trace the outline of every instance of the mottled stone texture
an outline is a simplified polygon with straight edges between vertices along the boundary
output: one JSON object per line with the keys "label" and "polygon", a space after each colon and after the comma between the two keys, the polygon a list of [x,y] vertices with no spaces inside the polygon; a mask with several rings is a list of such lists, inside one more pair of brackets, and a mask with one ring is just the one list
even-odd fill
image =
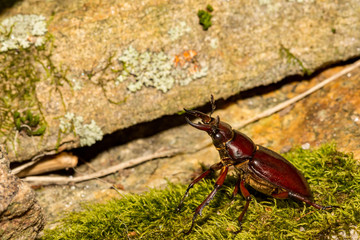
{"label": "mottled stone texture", "polygon": [[[248,89],[277,82],[289,75],[309,73],[328,64],[359,56],[360,50],[360,0],[340,1],[292,1],[284,0],[254,1],[213,1],[212,24],[208,31],[204,31],[197,16],[197,11],[206,7],[208,1],[167,1],[163,0],[105,1],[81,0],[47,1],[25,0],[17,3],[14,7],[3,12],[2,18],[21,13],[41,14],[50,19],[48,30],[54,37],[55,47],[51,59],[57,68],[67,69],[67,76],[77,87],[80,81],[82,89],[72,90],[69,84],[63,83],[54,91],[54,79],[47,79],[39,83],[36,90],[48,127],[44,137],[35,137],[19,136],[17,144],[8,143],[10,161],[21,161],[45,151],[50,151],[60,145],[60,150],[79,147],[80,138],[71,134],[58,139],[59,119],[68,112],[78,113],[88,125],[93,119],[105,134],[181,111],[183,107],[192,108],[202,105],[208,100],[211,92],[217,98],[227,98]],[[149,51],[155,53],[161,51],[172,58],[188,50],[195,50],[197,54],[197,61],[200,66],[208,68],[206,76],[191,82],[185,86],[176,85],[166,93],[153,88],[145,88],[135,93],[127,91],[128,81],[117,82],[121,65],[118,60],[124,50],[131,46],[139,52]],[[181,32],[176,34],[176,29]]]}
{"label": "mottled stone texture", "polygon": [[43,228],[45,222],[41,207],[36,200],[34,191],[29,186],[29,185],[23,182],[18,178],[9,172],[9,161],[4,146],[0,144],[0,235],[2,240],[11,239],[35,239],[37,235]]}

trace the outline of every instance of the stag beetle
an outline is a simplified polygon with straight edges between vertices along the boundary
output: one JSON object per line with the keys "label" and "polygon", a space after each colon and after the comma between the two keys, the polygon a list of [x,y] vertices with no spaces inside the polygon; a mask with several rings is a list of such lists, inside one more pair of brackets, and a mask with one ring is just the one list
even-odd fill
{"label": "stag beetle", "polygon": [[239,188],[246,201],[245,205],[243,210],[238,218],[240,229],[236,233],[241,232],[241,223],[251,200],[251,195],[245,186],[247,185],[260,192],[275,198],[284,199],[290,198],[299,200],[316,208],[322,210],[326,209],[337,208],[337,206],[324,206],[314,203],[310,188],[305,178],[301,172],[287,160],[279,154],[265,147],[256,144],[246,135],[236,130],[233,130],[230,125],[220,120],[219,115],[215,118],[211,117],[215,109],[214,99],[211,95],[211,100],[212,110],[209,116],[199,111],[184,109],[187,114],[200,118],[203,122],[195,123],[185,117],[188,124],[200,130],[207,132],[212,139],[214,146],[218,150],[220,157],[220,162],[213,165],[194,180],[189,185],[177,209],[179,211],[190,189],[197,183],[212,172],[217,170],[221,170],[216,182],[213,190],[201,204],[196,208],[190,229],[184,234],[188,234],[193,230],[195,219],[209,203],[223,184],[230,166],[234,166],[239,175],[232,197],[237,194]]}

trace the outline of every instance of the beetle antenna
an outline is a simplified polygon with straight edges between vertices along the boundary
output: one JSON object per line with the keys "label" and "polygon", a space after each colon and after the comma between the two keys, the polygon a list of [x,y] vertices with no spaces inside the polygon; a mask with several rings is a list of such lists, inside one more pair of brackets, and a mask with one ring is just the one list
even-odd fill
{"label": "beetle antenna", "polygon": [[216,120],[215,125],[218,130],[219,127],[220,119],[218,115],[216,118]]}
{"label": "beetle antenna", "polygon": [[211,116],[215,110],[216,109],[215,100],[214,102],[214,97],[211,93],[211,99],[210,100],[212,108],[211,112],[209,116],[210,118]]}
{"label": "beetle antenna", "polygon": [[215,120],[215,124],[211,126],[213,127],[211,128],[214,133],[216,133],[218,131],[220,120],[219,116],[217,116]]}

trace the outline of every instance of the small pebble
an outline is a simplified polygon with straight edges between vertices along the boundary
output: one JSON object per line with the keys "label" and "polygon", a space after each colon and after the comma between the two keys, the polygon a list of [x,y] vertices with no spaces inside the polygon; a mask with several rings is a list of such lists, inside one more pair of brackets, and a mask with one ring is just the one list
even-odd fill
{"label": "small pebble", "polygon": [[303,150],[306,150],[310,149],[310,144],[309,143],[305,143],[301,145],[301,146]]}

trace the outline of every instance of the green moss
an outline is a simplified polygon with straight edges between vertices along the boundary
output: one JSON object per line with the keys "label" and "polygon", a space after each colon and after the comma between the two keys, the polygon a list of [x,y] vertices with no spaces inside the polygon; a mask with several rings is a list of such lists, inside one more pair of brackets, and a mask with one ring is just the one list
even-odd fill
{"label": "green moss", "polygon": [[212,12],[215,10],[213,8],[209,3],[206,8],[206,9],[208,12]]}
{"label": "green moss", "polygon": [[203,30],[207,31],[212,25],[211,19],[212,17],[211,12],[215,11],[214,10],[213,8],[209,3],[206,8],[206,10],[199,10],[197,14],[199,18],[199,24],[202,25],[203,29]]}
{"label": "green moss", "polygon": [[[40,104],[36,96],[36,84],[40,81],[39,77],[41,70],[35,67],[36,57],[42,54],[42,50],[38,47],[31,46],[30,48],[19,50],[11,50],[5,53],[0,53],[0,73],[1,77],[0,86],[0,138],[2,143],[9,141],[13,141],[13,137],[16,131],[22,130],[20,129],[20,125],[28,125],[31,121],[31,124],[36,125],[33,119],[28,119],[32,116],[25,116],[28,114],[22,110],[27,109],[31,115],[36,116],[42,119],[41,115]],[[30,128],[32,129],[25,130],[28,135],[35,135],[30,132],[36,129]],[[17,116],[21,112],[22,116]]]}
{"label": "green moss", "polygon": [[[40,104],[36,97],[36,85],[40,80],[41,72],[36,63],[42,60],[47,53],[44,50],[44,45],[50,40],[50,34],[44,35],[47,31],[45,19],[43,16],[33,15],[16,15],[3,20],[0,25],[0,116],[0,138],[2,143],[12,138],[15,132],[14,129],[17,131],[23,131],[30,136],[36,136],[44,134],[46,127],[41,116]],[[22,110],[27,108],[27,112]]]}
{"label": "green moss", "polygon": [[[105,204],[86,204],[81,211],[68,213],[59,223],[57,229],[45,231],[44,239],[233,239],[233,231],[238,229],[236,218],[238,217],[245,203],[244,197],[238,195],[232,203],[226,196],[232,193],[236,178],[229,176],[221,190],[198,218],[193,231],[190,235],[184,236],[182,231],[189,229],[194,210],[213,189],[214,179],[208,179],[194,187],[185,201],[182,212],[176,214],[175,210],[187,186],[171,184],[164,190],[153,189],[141,195],[126,195],[120,199],[111,201]],[[326,145],[315,151],[298,149],[285,156],[302,171],[308,180],[317,203],[325,205],[338,205],[343,208],[330,211],[320,211],[302,203],[289,200],[277,200],[251,191],[254,197],[244,219],[242,231],[234,239],[326,239],[336,236],[343,240],[346,235],[348,239],[351,232],[359,234],[360,230],[356,226],[360,221],[360,167],[358,162],[354,160],[352,154],[337,152],[334,145]]]}
{"label": "green moss", "polygon": [[45,124],[41,123],[40,122],[40,116],[38,115],[33,115],[33,113],[29,110],[25,111],[20,114],[17,110],[13,113],[14,123],[17,131],[25,131],[25,133],[29,136],[39,136],[44,134],[46,129],[46,128]]}
{"label": "green moss", "polygon": [[[55,66],[51,59],[54,47],[54,39],[52,35],[46,31],[44,18],[40,17],[41,22],[35,22],[34,28],[29,28],[32,22],[28,23],[22,22],[16,24],[16,32],[12,24],[9,28],[9,34],[16,34],[18,41],[23,44],[11,44],[15,47],[2,48],[0,52],[0,142],[5,144],[9,142],[13,144],[20,139],[15,137],[17,132],[23,131],[29,136],[41,136],[46,133],[47,125],[45,117],[42,113],[42,106],[37,97],[36,89],[40,81],[47,81],[51,86],[49,90],[51,94],[55,93],[60,95],[64,109],[66,110],[65,105],[60,88],[65,83],[72,87],[71,83],[66,77],[67,71],[60,66]],[[33,35],[27,44],[22,40],[21,27],[22,25],[27,37],[30,31]],[[2,46],[9,41],[3,36],[0,38]],[[36,19],[34,15],[30,15],[25,19]],[[5,21],[2,21],[3,26]]]}

